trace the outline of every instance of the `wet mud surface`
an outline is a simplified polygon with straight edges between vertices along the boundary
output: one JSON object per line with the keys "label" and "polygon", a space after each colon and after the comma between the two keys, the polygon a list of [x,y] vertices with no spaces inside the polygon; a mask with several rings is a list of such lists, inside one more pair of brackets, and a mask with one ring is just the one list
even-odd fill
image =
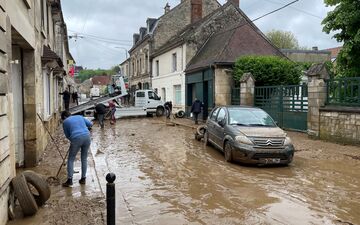
{"label": "wet mud surface", "polygon": [[[309,139],[305,134],[288,132],[292,138],[297,151],[293,163],[286,167],[253,167],[226,163],[222,153],[212,147],[207,147],[201,142],[194,140],[193,130],[183,126],[167,126],[160,120],[155,118],[121,119],[113,126],[107,125],[104,130],[94,127],[92,134],[93,141],[91,150],[94,156],[98,178],[102,178],[110,171],[116,173],[117,224],[360,224],[360,148],[355,146],[346,146]],[[104,179],[100,179],[103,191],[106,183]]]}
{"label": "wet mud surface", "polygon": [[[95,225],[102,225],[106,223],[106,213],[105,198],[101,190],[95,171],[93,157],[89,153],[88,162],[88,171],[86,185],[81,185],[77,182],[80,178],[80,173],[74,173],[73,188],[63,188],[60,183],[66,181],[66,165],[62,167],[58,180],[50,180],[51,188],[51,196],[44,206],[40,207],[36,215],[31,217],[23,218],[20,207],[17,203],[15,210],[17,219],[8,222],[8,225],[37,225],[41,224],[62,225],[78,224]],[[55,176],[62,162],[62,159],[53,142],[50,142],[47,147],[42,160],[36,168],[27,168],[36,172],[41,175],[46,179],[51,176]],[[56,142],[62,155],[65,156],[70,144],[63,135],[62,127],[60,126],[57,132],[54,136]],[[74,170],[80,172],[79,153],[78,158],[74,165]],[[22,171],[20,168],[17,173]]]}

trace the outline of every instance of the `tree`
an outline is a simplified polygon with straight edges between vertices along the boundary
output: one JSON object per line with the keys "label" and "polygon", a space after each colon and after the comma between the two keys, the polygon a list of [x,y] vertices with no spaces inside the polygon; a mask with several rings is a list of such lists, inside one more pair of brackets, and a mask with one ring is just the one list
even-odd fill
{"label": "tree", "polygon": [[256,86],[282,85],[295,85],[300,83],[302,73],[301,72],[301,66],[295,63],[284,58],[273,56],[246,56],[238,59],[235,64],[234,73],[234,80],[239,82],[244,73],[250,72],[254,77],[256,81]]}
{"label": "tree", "polygon": [[323,31],[328,34],[333,31],[336,32],[333,37],[339,42],[344,42],[343,47],[339,54],[337,58],[337,72],[345,76],[360,76],[360,8],[360,0],[324,0],[326,6],[335,6],[335,9],[327,14],[326,18],[322,22],[323,26]]}
{"label": "tree", "polygon": [[266,34],[266,35],[268,38],[274,45],[280,49],[298,49],[299,47],[298,41],[293,33],[289,31],[273,30],[272,30],[267,33]]}

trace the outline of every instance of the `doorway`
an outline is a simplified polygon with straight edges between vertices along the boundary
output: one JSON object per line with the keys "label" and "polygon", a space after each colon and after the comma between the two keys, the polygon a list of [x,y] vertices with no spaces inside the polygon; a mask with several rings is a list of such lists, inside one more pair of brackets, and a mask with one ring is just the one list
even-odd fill
{"label": "doorway", "polygon": [[15,147],[15,151],[16,165],[20,167],[24,165],[24,115],[23,110],[24,112],[23,101],[23,64],[22,49],[18,46],[14,45],[12,48],[12,59],[13,63],[11,64],[12,76],[12,83],[13,101],[14,125]]}

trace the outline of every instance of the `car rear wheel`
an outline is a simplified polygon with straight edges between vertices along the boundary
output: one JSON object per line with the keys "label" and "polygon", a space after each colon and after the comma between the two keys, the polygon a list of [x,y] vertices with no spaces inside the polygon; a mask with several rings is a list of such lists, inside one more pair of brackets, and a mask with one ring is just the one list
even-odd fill
{"label": "car rear wheel", "polygon": [[226,163],[227,162],[232,162],[233,158],[232,160],[232,147],[229,143],[228,140],[225,144],[224,149],[224,154]]}

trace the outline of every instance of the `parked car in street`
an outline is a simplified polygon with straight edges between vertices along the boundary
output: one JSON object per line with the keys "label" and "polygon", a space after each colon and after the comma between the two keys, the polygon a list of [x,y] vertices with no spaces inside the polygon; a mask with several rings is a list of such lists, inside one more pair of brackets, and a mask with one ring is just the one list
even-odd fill
{"label": "parked car in street", "polygon": [[294,147],[290,139],[282,129],[278,127],[274,121],[266,112],[261,109],[252,107],[230,106],[224,107],[217,107],[212,110],[207,120],[205,129],[204,140],[206,145],[210,144],[224,152],[225,160],[229,162],[236,161],[253,164],[288,164],[292,162],[294,154]]}

